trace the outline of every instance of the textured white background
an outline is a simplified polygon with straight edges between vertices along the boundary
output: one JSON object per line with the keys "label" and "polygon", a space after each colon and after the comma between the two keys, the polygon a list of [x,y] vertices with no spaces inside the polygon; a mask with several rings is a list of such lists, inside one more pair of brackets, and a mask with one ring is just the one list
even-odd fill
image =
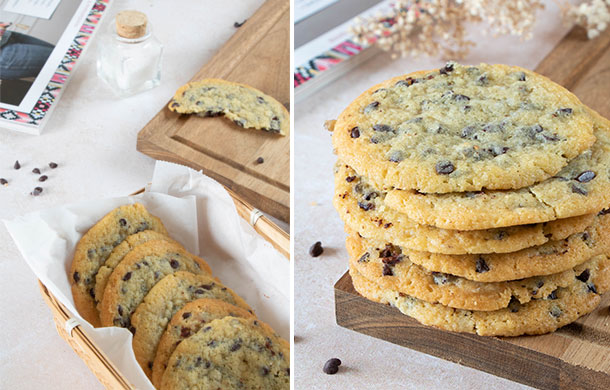
{"label": "textured white background", "polygon": [[[236,31],[232,23],[248,18],[262,4],[263,0],[233,0],[225,2],[209,0],[181,0],[178,7],[175,1],[116,0],[103,24],[109,24],[117,12],[123,9],[137,9],[146,13],[156,36],[164,45],[162,82],[160,87],[136,96],[122,100],[115,98],[105,84],[97,78],[95,68],[97,39],[86,52],[50,121],[41,136],[31,136],[0,129],[0,176],[11,181],[8,187],[0,186],[0,219],[8,219],[31,211],[87,199],[122,196],[141,188],[151,179],[155,160],[136,151],[136,137],[138,132],[169,99],[177,88],[191,78]],[[56,332],[49,309],[42,300],[35,277],[21,258],[4,225],[0,224],[0,368],[0,389],[102,389],[101,385],[80,359]],[[38,166],[50,179],[44,183],[38,183],[31,170]],[[36,199],[27,194],[38,184],[45,188],[43,194]],[[18,158],[23,168],[17,172],[11,168]],[[51,171],[47,165],[52,160],[61,166]]]}
{"label": "textured white background", "polygon": [[[335,321],[333,285],[347,269],[347,256],[344,246],[343,226],[331,203],[333,192],[332,168],[336,158],[332,153],[330,134],[323,127],[324,120],[335,118],[349,102],[371,86],[393,76],[423,69],[437,68],[444,63],[440,58],[405,59],[393,61],[385,54],[366,63],[299,105],[295,109],[295,204],[295,378],[299,389],[430,389],[524,389],[529,387],[366,336],[337,326]],[[478,44],[462,62],[474,64],[482,62],[514,64],[533,69],[567,32],[567,28],[561,25],[558,8],[549,0],[546,9],[539,13],[534,39],[525,43],[514,37],[491,38],[477,34],[472,37]],[[344,361],[338,374],[331,376],[323,373],[322,368],[326,360],[335,356]],[[323,255],[317,258],[308,256],[308,248],[317,240],[322,241],[325,248]]]}

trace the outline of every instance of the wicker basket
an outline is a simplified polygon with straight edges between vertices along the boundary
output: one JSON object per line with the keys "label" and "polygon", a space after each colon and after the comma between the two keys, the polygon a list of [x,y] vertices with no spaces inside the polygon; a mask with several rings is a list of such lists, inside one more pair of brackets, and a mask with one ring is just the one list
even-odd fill
{"label": "wicker basket", "polygon": [[[71,326],[72,314],[39,280],[39,286],[44,300],[51,309],[56,327],[59,334],[74,350],[91,370],[101,383],[108,389],[115,389],[136,390],[80,326]],[[238,195],[227,189],[234,201],[238,214],[252,225],[258,233],[288,259],[290,251],[290,236],[258,211],[241,199]],[[144,192],[143,189],[133,194],[134,195]]]}

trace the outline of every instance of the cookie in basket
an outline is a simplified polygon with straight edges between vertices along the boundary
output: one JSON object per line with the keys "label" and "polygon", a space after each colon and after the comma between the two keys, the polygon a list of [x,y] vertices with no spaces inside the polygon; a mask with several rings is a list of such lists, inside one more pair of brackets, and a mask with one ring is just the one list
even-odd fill
{"label": "cookie in basket", "polygon": [[415,250],[435,253],[454,254],[481,253],[503,253],[512,252],[525,248],[543,244],[551,240],[561,240],[574,233],[581,232],[593,222],[595,214],[562,219],[539,224],[515,226],[495,229],[460,231],[461,230],[442,229],[417,223],[406,216],[388,207],[385,202],[387,193],[372,186],[366,178],[358,175],[349,166],[338,162],[335,168],[335,193],[333,203],[340,216],[348,227],[365,237],[388,242]]}
{"label": "cookie in basket", "polygon": [[131,329],[134,334],[132,345],[137,360],[147,376],[151,376],[157,346],[172,316],[186,304],[197,299],[206,298],[220,300],[239,307],[248,312],[252,311],[243,299],[210,275],[197,275],[187,272],[176,272],[161,279],[149,292],[130,318],[131,324]]}
{"label": "cookie in basket", "polygon": [[527,334],[532,335],[549,333],[576,320],[580,317],[593,311],[601,301],[601,295],[610,288],[610,260],[603,254],[596,261],[601,263],[594,278],[574,278],[567,287],[558,288],[553,295],[540,299],[536,299],[524,304],[515,304],[503,309],[492,311],[476,311],[451,308],[438,303],[430,303],[393,290],[383,289],[351,267],[350,274],[355,290],[367,299],[396,307],[404,314],[412,317],[423,324],[454,332],[475,333],[482,336],[517,336]]}
{"label": "cookie in basket", "polygon": [[211,275],[211,270],[205,261],[187,252],[179,245],[164,241],[149,241],[137,247],[126,255],[113,271],[109,279],[103,296],[100,317],[102,326],[117,326],[131,329],[130,318],[132,314],[143,300],[152,287],[166,275],[180,271],[187,271],[193,273]]}
{"label": "cookie in basket", "polygon": [[190,337],[181,342],[172,354],[162,380],[160,388],[164,390],[191,389],[234,389],[238,388],[276,390],[288,390],[290,386],[290,357],[289,344],[277,336],[270,327],[256,319],[227,317],[214,320]]}
{"label": "cookie in basket", "polygon": [[576,96],[547,78],[533,72],[514,66],[481,64],[477,66],[466,66],[451,62],[439,70],[417,72],[393,78],[374,86],[355,99],[338,117],[333,129],[333,144],[339,157],[359,173],[369,178],[379,187],[413,189],[427,193],[478,191],[482,189],[518,189],[552,177],[571,160],[591,146],[595,140],[592,118]]}
{"label": "cookie in basket", "polygon": [[211,299],[203,298],[187,303],[179,310],[172,317],[161,337],[158,344],[154,359],[152,374],[152,382],[156,387],[160,386],[162,377],[167,365],[168,361],[176,347],[180,342],[197,332],[204,326],[214,319],[218,319],[226,317],[254,318],[255,316],[248,311],[244,309],[218,299]]}
{"label": "cookie in basket", "polygon": [[272,97],[250,86],[218,79],[205,79],[189,83],[179,88],[168,106],[170,110],[183,114],[196,114],[202,116],[219,116],[223,115],[240,127],[257,129],[288,136],[290,129],[290,115],[284,106]]}
{"label": "cookie in basket", "polygon": [[136,204],[126,205],[116,208],[105,216],[85,233],[77,245],[71,266],[69,279],[75,306],[81,316],[95,327],[100,326],[99,314],[96,305],[103,297],[95,295],[95,277],[99,269],[115,248],[127,237],[138,232],[146,230],[152,230],[167,236],[167,232],[160,219],[150,214],[142,204]]}

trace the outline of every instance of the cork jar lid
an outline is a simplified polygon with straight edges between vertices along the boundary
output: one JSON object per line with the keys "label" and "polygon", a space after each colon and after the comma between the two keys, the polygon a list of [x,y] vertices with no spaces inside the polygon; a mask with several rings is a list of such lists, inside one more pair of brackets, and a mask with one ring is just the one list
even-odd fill
{"label": "cork jar lid", "polygon": [[133,10],[126,10],[118,13],[116,17],[116,30],[118,35],[124,38],[135,39],[142,37],[146,34],[147,24],[147,18],[145,14],[141,12]]}

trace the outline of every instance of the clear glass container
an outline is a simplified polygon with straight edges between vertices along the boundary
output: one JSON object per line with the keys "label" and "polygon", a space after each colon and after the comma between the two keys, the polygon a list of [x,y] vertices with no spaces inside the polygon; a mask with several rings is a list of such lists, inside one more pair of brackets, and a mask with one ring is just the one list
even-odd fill
{"label": "clear glass container", "polygon": [[117,32],[115,23],[112,23],[112,29],[100,39],[98,48],[97,67],[97,75],[104,80],[118,96],[124,97],[129,96],[154,88],[160,84],[161,74],[161,61],[163,46],[152,34],[150,24],[147,24],[145,34],[140,37],[131,39],[120,36]]}

